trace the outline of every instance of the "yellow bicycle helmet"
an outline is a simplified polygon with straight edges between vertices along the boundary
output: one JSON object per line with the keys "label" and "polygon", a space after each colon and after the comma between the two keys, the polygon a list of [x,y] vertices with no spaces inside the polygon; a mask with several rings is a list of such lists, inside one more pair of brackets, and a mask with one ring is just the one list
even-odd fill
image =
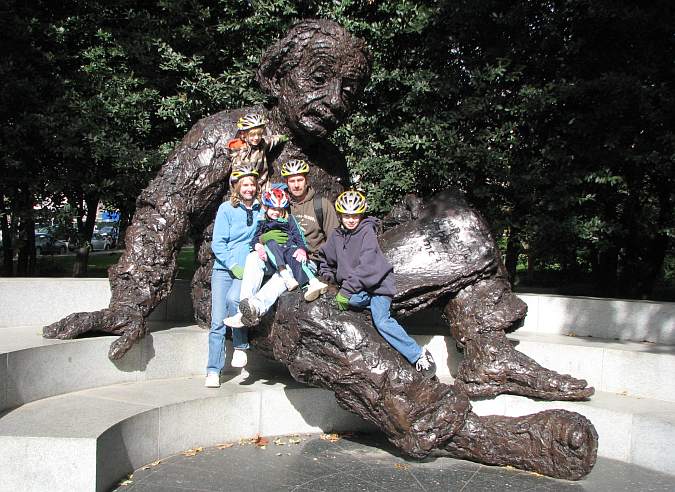
{"label": "yellow bicycle helmet", "polygon": [[366,198],[360,191],[348,190],[339,195],[335,203],[335,208],[338,213],[345,214],[361,214],[365,212],[367,208],[367,203]]}
{"label": "yellow bicycle helmet", "polygon": [[231,186],[235,183],[240,179],[247,176],[253,176],[257,179],[259,176],[259,172],[254,167],[248,166],[242,166],[238,168],[231,171],[229,180]]}

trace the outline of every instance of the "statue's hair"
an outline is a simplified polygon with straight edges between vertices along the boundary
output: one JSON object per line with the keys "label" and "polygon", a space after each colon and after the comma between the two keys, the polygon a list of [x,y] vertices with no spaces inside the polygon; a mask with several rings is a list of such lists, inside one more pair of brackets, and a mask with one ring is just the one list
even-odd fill
{"label": "statue's hair", "polygon": [[325,19],[309,19],[300,22],[291,27],[286,36],[277,41],[263,54],[256,78],[262,89],[269,95],[276,96],[278,80],[299,64],[302,52],[310,43],[316,34],[321,33],[327,36],[345,41],[352,45],[354,52],[360,52],[364,59],[364,69],[363,78],[367,79],[370,74],[371,57],[364,40],[352,35],[339,24],[333,21]]}

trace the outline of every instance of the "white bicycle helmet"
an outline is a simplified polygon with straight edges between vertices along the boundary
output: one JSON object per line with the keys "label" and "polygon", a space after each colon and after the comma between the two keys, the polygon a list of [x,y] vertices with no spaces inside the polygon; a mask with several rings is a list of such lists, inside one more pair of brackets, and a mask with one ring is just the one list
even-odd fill
{"label": "white bicycle helmet", "polygon": [[305,174],[309,173],[309,166],[307,162],[303,160],[290,160],[283,163],[281,167],[281,175],[284,177],[300,174]]}
{"label": "white bicycle helmet", "polygon": [[263,116],[259,114],[254,113],[250,113],[241,117],[237,122],[237,126],[238,130],[244,131],[259,127],[265,126],[267,122]]}

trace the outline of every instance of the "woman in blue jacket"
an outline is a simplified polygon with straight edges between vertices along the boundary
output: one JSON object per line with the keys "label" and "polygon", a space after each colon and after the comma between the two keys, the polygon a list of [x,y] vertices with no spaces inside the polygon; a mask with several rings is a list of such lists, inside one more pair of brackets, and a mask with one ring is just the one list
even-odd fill
{"label": "woman in blue jacket", "polygon": [[[252,168],[241,168],[232,172],[230,179],[231,194],[229,200],[221,204],[217,212],[213,233],[212,250],[215,256],[211,280],[212,301],[207,372],[205,387],[216,388],[220,386],[220,373],[224,366],[225,356],[225,330],[224,319],[235,314],[238,308],[243,267],[249,251],[249,245],[260,217],[260,204],[257,198],[259,193],[258,172]],[[246,350],[249,348],[247,328],[233,329],[233,350],[232,367],[244,367],[247,362]]]}

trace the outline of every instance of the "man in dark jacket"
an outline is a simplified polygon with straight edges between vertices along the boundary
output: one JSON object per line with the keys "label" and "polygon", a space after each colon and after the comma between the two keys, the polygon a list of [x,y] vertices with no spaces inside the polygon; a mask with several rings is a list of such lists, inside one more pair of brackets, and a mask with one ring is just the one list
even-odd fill
{"label": "man in dark jacket", "polygon": [[378,331],[389,344],[398,351],[426,377],[432,378],[435,374],[436,366],[430,353],[421,347],[408,335],[403,327],[391,316],[390,307],[396,291],[394,281],[393,267],[384,257],[377,240],[378,220],[372,217],[363,217],[367,207],[365,196],[357,191],[348,191],[341,194],[336,201],[335,207],[340,216],[342,227],[338,228],[319,251],[320,260],[319,274],[325,281],[339,285],[340,289],[335,299],[338,309],[345,310],[352,308],[358,310],[370,308],[374,325]]}

